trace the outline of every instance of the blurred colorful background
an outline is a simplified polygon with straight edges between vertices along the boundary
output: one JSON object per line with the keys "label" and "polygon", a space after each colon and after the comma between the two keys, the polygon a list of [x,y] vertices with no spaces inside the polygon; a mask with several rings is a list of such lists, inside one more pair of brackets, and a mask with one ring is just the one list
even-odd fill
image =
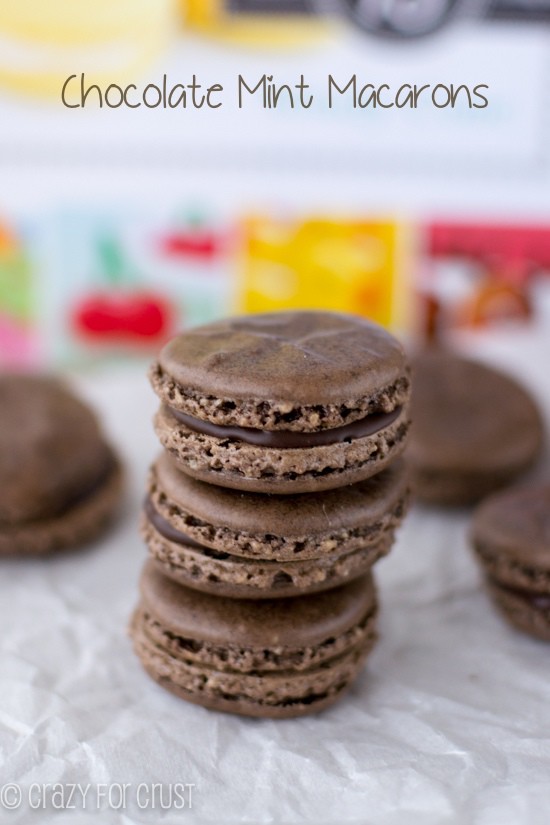
{"label": "blurred colorful background", "polygon": [[[451,337],[467,330],[550,328],[550,1],[417,3],[414,16],[408,0],[317,0],[109,0],[40,3],[36,0],[0,1],[0,364],[8,367],[77,366],[147,356],[177,329],[231,313],[299,307],[325,307],[364,314],[413,340]],[[194,72],[204,84],[222,80],[231,93],[238,73],[254,80],[267,71],[280,82],[296,82],[303,73],[320,100],[328,72],[341,81],[355,73],[366,83],[487,83],[488,109],[355,110],[344,101],[336,108],[260,110],[256,104],[239,111],[230,101],[217,111],[97,109],[67,110],[60,103],[60,88],[68,74],[85,72],[90,82],[155,82],[166,73],[173,82],[188,82]]]}

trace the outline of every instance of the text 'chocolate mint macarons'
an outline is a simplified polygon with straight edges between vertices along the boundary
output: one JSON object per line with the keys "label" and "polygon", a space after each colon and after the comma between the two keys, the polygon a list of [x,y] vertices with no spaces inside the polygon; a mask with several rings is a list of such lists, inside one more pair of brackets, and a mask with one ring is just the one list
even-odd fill
{"label": "text 'chocolate mint macarons'", "polygon": [[60,382],[46,377],[15,375],[0,376],[0,555],[26,555],[43,554],[82,544],[96,537],[110,520],[119,502],[122,485],[122,470],[117,458],[104,439],[95,415]]}
{"label": "text 'chocolate mint macarons'", "polygon": [[476,555],[485,573],[488,589],[493,600],[503,614],[514,626],[534,636],[550,641],[550,483],[507,490],[492,496],[481,504],[476,511],[472,527],[471,536]]}
{"label": "text 'chocolate mint macarons'", "polygon": [[280,718],[299,716],[321,710],[335,702],[356,677],[375,639],[376,597],[372,579],[368,575],[333,590],[289,600],[253,600],[225,599],[192,590],[164,577],[150,561],[142,574],[140,603],[133,617],[131,631],[136,652],[148,673],[165,688],[190,701],[212,709],[252,716]]}
{"label": "text 'chocolate mint macarons'", "polygon": [[182,474],[169,455],[164,452],[152,468],[142,522],[142,532],[152,557],[163,573],[187,585],[203,591],[230,597],[253,598],[284,597],[331,588],[363,574],[391,548],[395,530],[405,514],[408,492],[403,464],[399,462],[374,477],[340,489],[294,496],[272,496],[215,487]]}
{"label": "text 'chocolate mint macarons'", "polygon": [[285,312],[234,318],[195,328],[176,337],[164,347],[150,374],[153,387],[162,403],[154,424],[162,445],[174,456],[183,471],[203,481],[235,489],[284,494],[308,492],[334,488],[370,477],[384,468],[402,452],[408,428],[409,369],[402,347],[388,332],[368,321],[355,316],[326,312]]}
{"label": "text 'chocolate mint macarons'", "polygon": [[450,505],[469,504],[510,483],[533,464],[541,451],[543,436],[541,417],[533,399],[516,381],[499,371],[445,351],[433,350],[419,356],[413,361],[414,383],[411,406],[412,427],[407,452],[413,492],[420,499],[437,504]]}

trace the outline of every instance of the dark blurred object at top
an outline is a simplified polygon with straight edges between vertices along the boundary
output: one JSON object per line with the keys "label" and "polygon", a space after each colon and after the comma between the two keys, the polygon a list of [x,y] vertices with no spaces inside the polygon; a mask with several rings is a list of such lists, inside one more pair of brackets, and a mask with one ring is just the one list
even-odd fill
{"label": "dark blurred object at top", "polygon": [[478,20],[509,20],[517,22],[550,22],[550,0],[222,0],[218,13],[230,18],[272,16],[300,17],[306,15],[343,15],[365,31],[374,35],[393,38],[416,38],[431,34],[452,21],[468,18]]}
{"label": "dark blurred object at top", "polygon": [[334,0],[334,7],[338,7],[360,27],[366,31],[376,35],[398,38],[414,38],[424,36],[436,31],[452,21],[463,18],[472,18],[480,20],[509,20],[517,22],[550,22],[550,0]]}

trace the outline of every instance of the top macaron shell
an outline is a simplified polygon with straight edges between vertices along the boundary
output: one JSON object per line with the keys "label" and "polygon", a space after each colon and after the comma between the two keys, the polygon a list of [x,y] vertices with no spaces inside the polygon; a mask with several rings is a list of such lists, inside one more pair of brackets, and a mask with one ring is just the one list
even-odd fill
{"label": "top macaron shell", "polygon": [[220,645],[230,644],[242,647],[293,647],[319,644],[332,637],[339,636],[355,626],[373,609],[377,601],[371,578],[362,578],[325,593],[302,596],[287,603],[287,610],[282,610],[280,601],[228,600],[182,587],[159,573],[151,562],[146,562],[141,579],[141,592],[145,607],[167,629],[177,636]]}
{"label": "top macaron shell", "polygon": [[[160,395],[166,403],[192,415],[201,414],[216,423],[289,430],[317,429],[345,424],[362,414],[359,402],[379,393],[403,377],[405,362],[403,350],[397,340],[380,327],[364,319],[343,314],[322,312],[296,312],[292,313],[272,313],[232,318],[193,329],[173,339],[164,347],[159,358],[159,375],[167,377],[175,386]],[[301,407],[343,406],[347,402],[357,409],[328,411],[336,420],[332,422],[326,417],[299,421],[289,414]],[[250,402],[264,402],[259,410],[251,411]],[[244,412],[241,407],[243,400],[248,404]]]}
{"label": "top macaron shell", "polygon": [[[409,369],[402,346],[386,331],[363,318],[337,313],[301,311],[248,316],[221,321],[183,333],[168,343],[151,369],[151,382],[162,403],[154,425],[162,445],[171,452],[184,471],[204,481],[243,490],[287,494],[329,489],[366,478],[381,470],[403,450],[408,427]],[[369,427],[350,433],[347,428],[365,425]]]}
{"label": "top macaron shell", "polygon": [[411,403],[411,416],[413,421],[407,454],[412,473],[413,487],[418,497],[430,501],[451,504],[472,502],[509,483],[532,464],[542,448],[543,428],[540,413],[529,393],[512,378],[493,368],[443,350],[424,352],[413,361],[414,387]]}
{"label": "top macaron shell", "polygon": [[488,574],[499,582],[512,587],[524,588],[532,592],[550,593],[550,483],[510,488],[487,498],[476,510],[471,530],[472,542],[479,558]]}
{"label": "top macaron shell", "polygon": [[101,478],[111,458],[111,453],[101,437],[99,423],[90,409],[65,388],[61,382],[45,377],[22,375],[3,375],[0,380],[0,523],[16,524],[51,515],[64,508],[69,501],[84,493]]}
{"label": "top macaron shell", "polygon": [[86,403],[77,398],[62,381],[48,376],[6,374],[0,377],[0,557],[41,557],[87,544],[98,537],[111,523],[118,509],[123,489],[123,469],[118,457],[103,435],[98,418]]}

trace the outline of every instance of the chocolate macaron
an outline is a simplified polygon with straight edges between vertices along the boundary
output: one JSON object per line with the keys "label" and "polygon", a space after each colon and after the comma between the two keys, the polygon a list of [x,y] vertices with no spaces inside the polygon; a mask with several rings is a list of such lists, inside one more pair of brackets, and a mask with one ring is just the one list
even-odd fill
{"label": "chocolate macaron", "polygon": [[221,486],[255,492],[288,494],[320,491],[356,482],[380,472],[403,451],[408,428],[409,368],[402,347],[386,330],[362,318],[336,313],[299,311],[246,316],[220,321],[182,333],[166,345],[149,373],[153,387],[162,402],[154,424],[162,445],[173,455],[182,470],[195,478]]}
{"label": "chocolate macaron", "polygon": [[131,629],[135,650],[148,674],[164,687],[183,698],[208,708],[251,716],[281,718],[299,716],[324,709],[338,699],[358,674],[374,642],[377,605],[373,582],[369,575],[327,592],[285,600],[244,600],[220,598],[189,589],[163,576],[152,562],[147,562],[141,581],[141,600],[132,620]]}
{"label": "chocolate macaron", "polygon": [[46,377],[15,375],[0,376],[0,555],[29,555],[44,554],[87,542],[99,534],[109,521],[119,503],[122,484],[122,471],[118,459],[102,435],[98,421],[93,412],[60,382]]}
{"label": "chocolate macaron", "polygon": [[494,602],[509,622],[521,630],[534,636],[550,641],[550,483],[546,483],[508,490],[495,494],[482,503],[475,513],[471,533],[474,550],[485,574],[488,590]]}
{"label": "chocolate macaron", "polygon": [[507,486],[533,464],[542,449],[543,425],[536,404],[526,390],[510,377],[487,366],[442,350],[433,350],[420,355],[413,362],[414,384],[411,406],[412,427],[407,452],[413,492],[418,498],[435,504],[460,505],[473,503],[499,488]]}
{"label": "chocolate macaron", "polygon": [[336,490],[290,496],[275,496],[215,487],[181,473],[169,455],[163,452],[151,470],[148,493],[142,517],[142,532],[152,557],[160,570],[173,579],[198,590],[235,598],[275,598],[328,589],[362,575],[390,549],[396,528],[404,516],[408,498],[408,487],[402,462],[398,462],[374,477]]}

